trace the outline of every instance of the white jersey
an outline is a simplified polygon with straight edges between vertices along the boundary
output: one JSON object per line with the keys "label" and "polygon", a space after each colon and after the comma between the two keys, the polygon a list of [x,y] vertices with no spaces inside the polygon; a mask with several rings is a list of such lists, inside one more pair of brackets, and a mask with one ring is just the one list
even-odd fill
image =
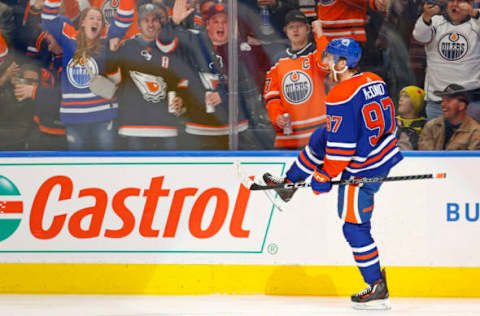
{"label": "white jersey", "polygon": [[432,93],[437,90],[443,91],[449,84],[454,83],[473,89],[480,87],[480,23],[479,19],[471,18],[461,24],[455,25],[451,24],[444,16],[436,15],[432,17],[430,25],[427,25],[420,16],[413,31],[413,35],[416,40],[425,44],[425,48],[427,60],[427,66],[425,82],[425,96],[426,100],[435,101],[440,101],[441,97],[436,96]]}

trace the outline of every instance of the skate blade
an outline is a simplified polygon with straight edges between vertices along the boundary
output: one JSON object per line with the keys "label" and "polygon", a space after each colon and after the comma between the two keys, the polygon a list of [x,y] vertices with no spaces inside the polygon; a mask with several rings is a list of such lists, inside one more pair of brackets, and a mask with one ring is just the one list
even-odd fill
{"label": "skate blade", "polygon": [[382,300],[375,300],[364,303],[352,302],[352,306],[354,309],[363,310],[387,310],[391,309],[391,307],[388,299],[384,299]]}

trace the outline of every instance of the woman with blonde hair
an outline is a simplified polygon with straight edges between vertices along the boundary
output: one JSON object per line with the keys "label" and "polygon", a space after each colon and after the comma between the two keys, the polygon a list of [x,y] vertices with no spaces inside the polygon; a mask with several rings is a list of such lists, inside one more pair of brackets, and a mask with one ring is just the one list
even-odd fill
{"label": "woman with blonde hair", "polygon": [[111,150],[115,148],[115,141],[117,132],[115,119],[117,115],[118,103],[115,96],[110,99],[97,95],[90,90],[90,82],[93,76],[104,73],[106,50],[108,38],[110,49],[115,49],[133,19],[134,13],[134,0],[120,0],[119,9],[106,35],[104,15],[100,9],[92,7],[84,9],[81,13],[78,20],[78,30],[74,28],[70,20],[66,17],[58,15],[62,0],[47,0],[42,12],[42,27],[53,36],[63,49],[62,98],[60,109],[60,118],[66,129],[68,146],[70,150]]}

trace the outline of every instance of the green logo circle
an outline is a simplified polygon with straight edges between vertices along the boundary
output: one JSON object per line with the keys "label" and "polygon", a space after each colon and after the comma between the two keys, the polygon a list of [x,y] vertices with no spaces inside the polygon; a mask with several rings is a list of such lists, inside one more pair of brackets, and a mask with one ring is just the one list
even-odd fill
{"label": "green logo circle", "polygon": [[22,218],[23,212],[23,203],[20,198],[21,195],[18,189],[13,182],[4,176],[0,176],[0,242],[10,237],[18,228]]}

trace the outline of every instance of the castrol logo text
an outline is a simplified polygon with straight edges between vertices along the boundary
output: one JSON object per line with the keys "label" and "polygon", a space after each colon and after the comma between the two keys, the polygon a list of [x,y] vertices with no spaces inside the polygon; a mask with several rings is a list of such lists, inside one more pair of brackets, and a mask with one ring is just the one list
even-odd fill
{"label": "castrol logo text", "polygon": [[234,176],[226,177],[232,166],[219,164],[216,172],[198,170],[195,176],[191,171],[196,168],[195,164],[175,164],[152,171],[148,166],[117,166],[113,164],[106,166],[91,166],[59,167],[63,172],[40,172],[43,176],[35,181],[22,181],[27,170],[22,170],[21,180],[16,180],[15,171],[10,177],[23,191],[23,208],[16,212],[15,224],[20,225],[19,230],[10,229],[13,236],[2,242],[3,250],[69,252],[176,252],[231,252],[260,251],[267,235],[273,207],[262,195],[251,194]]}

